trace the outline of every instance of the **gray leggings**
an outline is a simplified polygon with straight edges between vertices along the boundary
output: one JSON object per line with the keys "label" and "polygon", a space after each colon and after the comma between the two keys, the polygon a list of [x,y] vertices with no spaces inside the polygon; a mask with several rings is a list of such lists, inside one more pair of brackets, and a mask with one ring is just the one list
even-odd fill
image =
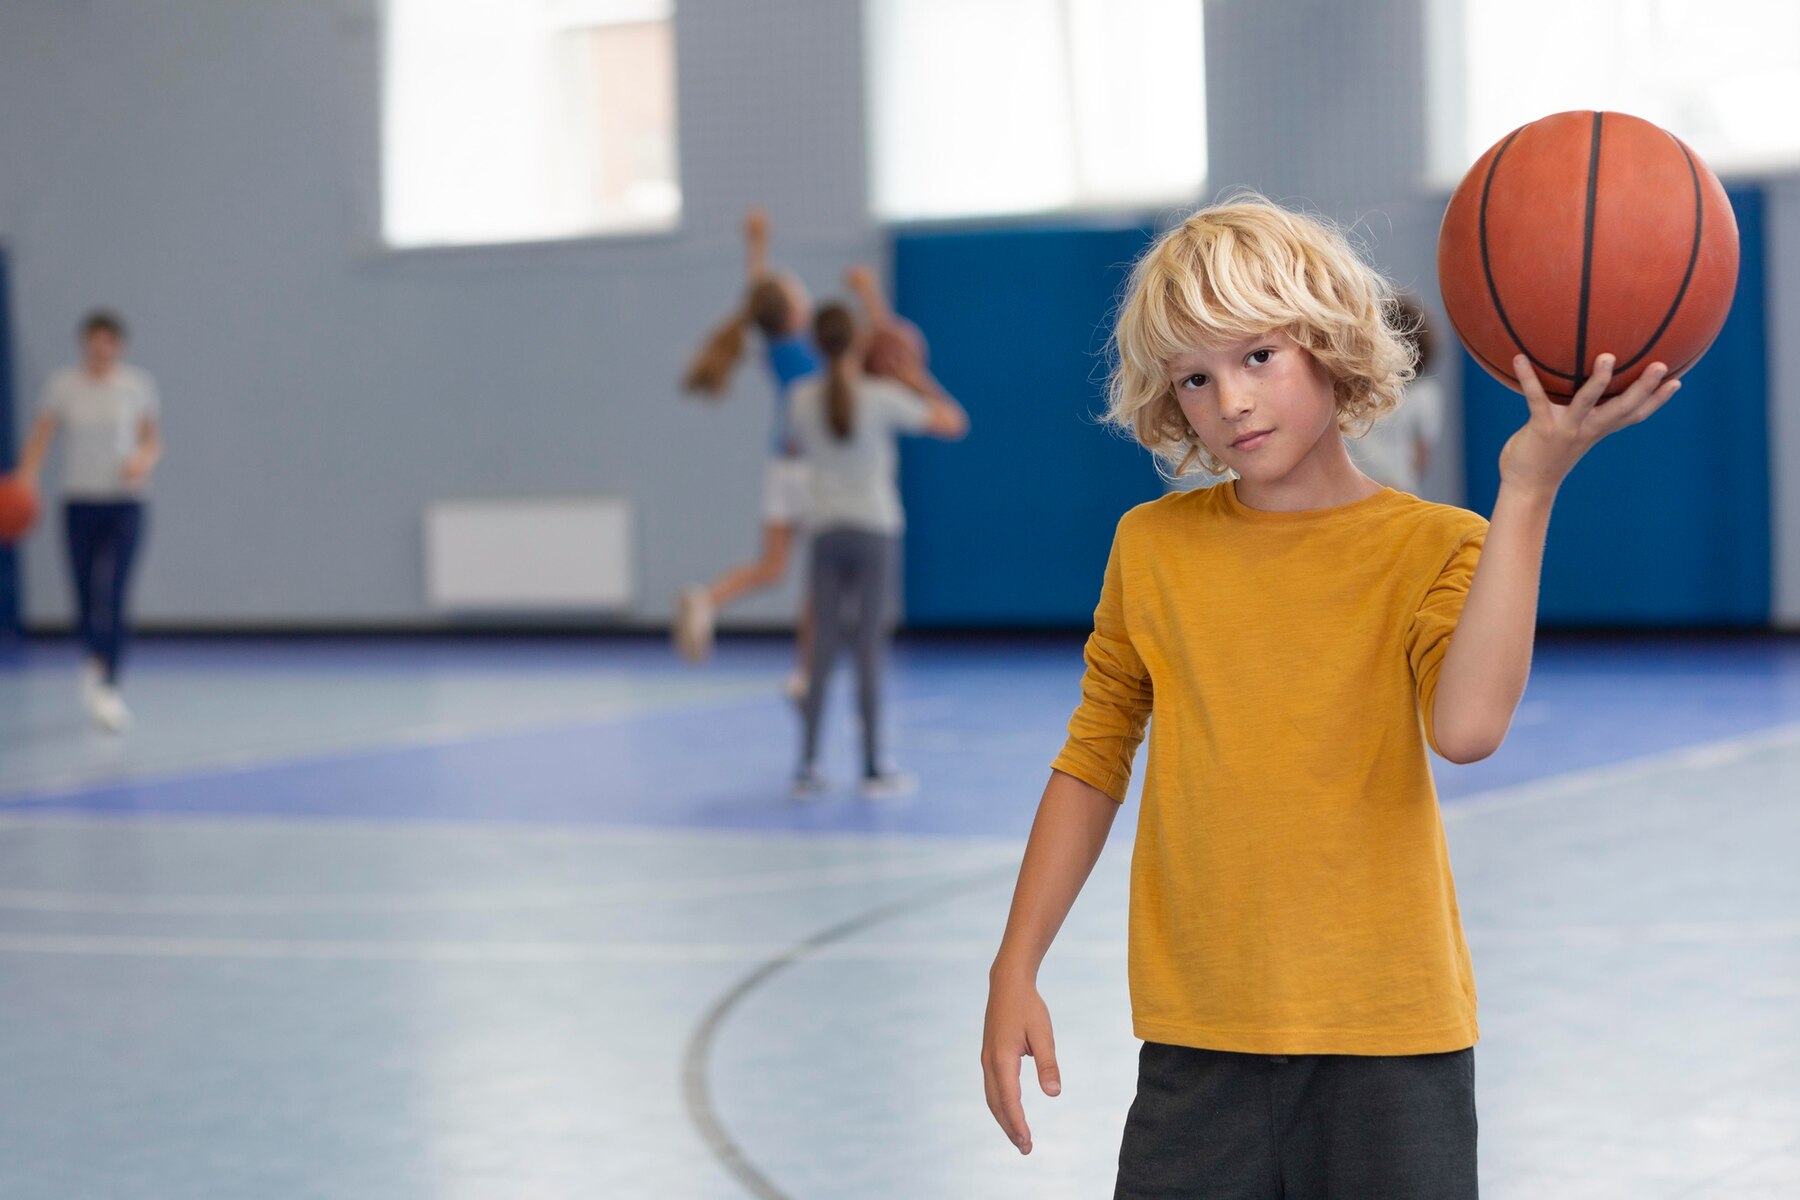
{"label": "gray leggings", "polygon": [[879,774],[880,696],[886,654],[892,636],[898,548],[897,536],[847,528],[833,528],[816,533],[811,544],[810,601],[814,629],[806,694],[802,703],[804,722],[802,765],[809,768],[815,763],[827,681],[846,631],[855,650],[865,775]]}

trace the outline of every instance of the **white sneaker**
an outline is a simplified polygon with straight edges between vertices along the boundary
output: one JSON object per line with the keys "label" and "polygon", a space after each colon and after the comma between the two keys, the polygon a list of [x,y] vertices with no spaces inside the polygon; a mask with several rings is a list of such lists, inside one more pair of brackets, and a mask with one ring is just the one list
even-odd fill
{"label": "white sneaker", "polygon": [[112,733],[123,733],[131,724],[132,718],[116,687],[102,685],[97,691],[90,706],[90,710],[97,724],[106,731]]}
{"label": "white sneaker", "polygon": [[917,791],[918,782],[916,777],[906,773],[888,770],[876,775],[864,776],[859,791],[862,799],[874,801],[895,800],[910,796]]}
{"label": "white sneaker", "polygon": [[817,767],[806,767],[797,773],[791,787],[791,797],[797,801],[810,801],[819,797],[826,789],[828,785],[827,779]]}
{"label": "white sneaker", "polygon": [[83,661],[80,678],[80,695],[85,706],[92,711],[99,692],[105,686],[104,669],[98,661],[90,658]]}
{"label": "white sneaker", "polygon": [[786,698],[796,705],[804,704],[808,690],[808,678],[806,673],[796,668],[789,674],[784,682],[783,689]]}
{"label": "white sneaker", "polygon": [[674,638],[677,651],[691,663],[703,663],[710,655],[713,648],[715,629],[715,613],[707,588],[694,586],[683,590],[678,599]]}

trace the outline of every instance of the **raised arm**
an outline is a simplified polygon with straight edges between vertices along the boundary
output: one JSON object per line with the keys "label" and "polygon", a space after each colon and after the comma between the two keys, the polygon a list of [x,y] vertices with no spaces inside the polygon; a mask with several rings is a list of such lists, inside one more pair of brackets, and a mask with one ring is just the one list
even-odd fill
{"label": "raised arm", "polygon": [[760,206],[754,206],[746,214],[742,227],[746,250],[746,279],[749,284],[754,284],[768,275],[770,270],[769,250],[771,227],[770,217],[766,209]]}
{"label": "raised arm", "polygon": [[1598,402],[1611,378],[1615,358],[1608,353],[1597,358],[1593,375],[1566,406],[1551,403],[1528,360],[1520,355],[1513,364],[1531,414],[1527,424],[1507,442],[1500,459],[1501,484],[1482,553],[1441,668],[1431,720],[1437,748],[1453,762],[1468,763],[1490,756],[1503,742],[1528,679],[1534,641],[1543,552],[1554,501],[1563,480],[1583,455],[1604,437],[1648,418],[1673,396],[1681,383],[1666,379],[1667,366],[1654,362],[1626,391],[1602,404]]}
{"label": "raised arm", "polygon": [[969,432],[969,418],[963,407],[949,395],[923,365],[914,359],[903,363],[895,381],[918,395],[928,407],[928,420],[921,433],[941,440],[954,441],[962,439]]}
{"label": "raised arm", "polygon": [[873,268],[865,264],[856,264],[846,272],[845,282],[858,299],[868,325],[877,329],[892,324],[894,320],[893,313],[880,287],[878,278]]}
{"label": "raised arm", "polygon": [[1031,1137],[1022,1102],[1020,1078],[1023,1056],[1033,1057],[1043,1093],[1058,1096],[1061,1084],[1049,1012],[1035,985],[1039,967],[1103,848],[1120,806],[1097,788],[1073,776],[1054,770],[1042,798],[1026,849],[1002,943],[990,972],[990,992],[984,1023],[982,1062],[986,1097],[991,1113],[1022,1154],[1031,1152]]}

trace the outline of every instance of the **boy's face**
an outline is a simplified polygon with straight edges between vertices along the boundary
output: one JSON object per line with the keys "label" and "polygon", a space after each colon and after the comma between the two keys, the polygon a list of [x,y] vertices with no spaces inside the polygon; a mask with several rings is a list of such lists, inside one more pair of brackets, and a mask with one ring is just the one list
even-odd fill
{"label": "boy's face", "polygon": [[98,327],[82,335],[82,351],[85,365],[93,372],[102,373],[109,370],[119,362],[123,349],[122,341],[117,334],[103,327]]}
{"label": "boy's face", "polygon": [[1247,481],[1267,483],[1283,479],[1320,446],[1323,439],[1336,430],[1336,402],[1330,373],[1308,352],[1284,333],[1272,332],[1222,346],[1198,347],[1169,361],[1167,371],[1176,398],[1189,423],[1208,452]]}

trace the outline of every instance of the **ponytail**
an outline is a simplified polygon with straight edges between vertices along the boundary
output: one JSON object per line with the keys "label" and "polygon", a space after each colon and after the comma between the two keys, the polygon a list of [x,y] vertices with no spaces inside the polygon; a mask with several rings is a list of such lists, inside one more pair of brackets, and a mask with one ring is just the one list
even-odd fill
{"label": "ponytail", "polygon": [[734,315],[713,330],[688,366],[682,378],[682,390],[712,399],[720,398],[727,390],[733,373],[744,352],[746,319],[743,313]]}
{"label": "ponytail", "polygon": [[775,275],[763,275],[751,284],[738,311],[712,331],[684,372],[681,385],[685,391],[716,399],[726,392],[733,373],[745,350],[749,328],[754,324],[770,341],[787,336],[794,317],[793,300],[783,278]]}
{"label": "ponytail", "polygon": [[847,356],[841,355],[831,360],[826,388],[828,424],[839,441],[848,439],[853,432],[854,420],[854,394],[849,376]]}
{"label": "ponytail", "polygon": [[838,302],[820,307],[814,321],[814,340],[829,363],[825,390],[827,422],[832,432],[840,441],[850,438],[854,427],[854,387],[850,351],[855,339],[856,330],[854,318],[849,308]]}

